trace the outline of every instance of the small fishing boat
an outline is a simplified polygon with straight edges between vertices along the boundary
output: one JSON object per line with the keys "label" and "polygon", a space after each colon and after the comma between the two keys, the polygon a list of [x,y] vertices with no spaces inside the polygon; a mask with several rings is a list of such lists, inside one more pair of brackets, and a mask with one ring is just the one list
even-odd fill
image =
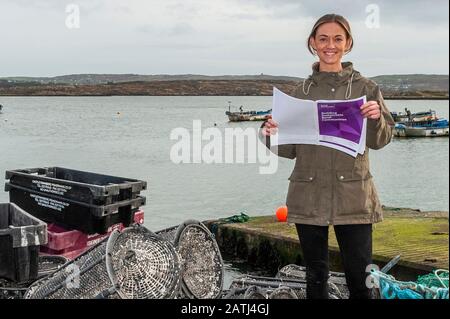
{"label": "small fishing boat", "polygon": [[403,124],[396,124],[394,130],[395,132],[395,136],[400,137],[438,137],[449,136],[449,128],[448,123],[446,127],[424,126],[407,126]]}
{"label": "small fishing boat", "polygon": [[270,109],[266,111],[245,111],[243,110],[243,106],[240,106],[239,111],[233,112],[231,112],[231,105],[229,105],[229,110],[224,113],[228,116],[230,122],[252,121],[263,121],[269,119],[271,115],[271,109]]}
{"label": "small fishing boat", "polygon": [[391,114],[393,118],[396,123],[415,122],[417,123],[422,122],[436,121],[438,118],[435,111],[430,109],[429,111],[425,111],[413,113],[407,108],[405,108],[405,112],[391,112]]}
{"label": "small fishing boat", "polygon": [[449,124],[447,119],[438,118],[435,111],[431,110],[423,112],[412,113],[405,107],[405,113],[401,112],[398,113],[394,112],[391,113],[395,122],[394,135],[398,137],[442,137],[449,136]]}
{"label": "small fishing boat", "polygon": [[230,122],[251,121],[262,121],[266,120],[270,117],[271,113],[271,109],[266,111],[258,111],[236,112],[230,112],[228,111],[225,113],[228,117]]}

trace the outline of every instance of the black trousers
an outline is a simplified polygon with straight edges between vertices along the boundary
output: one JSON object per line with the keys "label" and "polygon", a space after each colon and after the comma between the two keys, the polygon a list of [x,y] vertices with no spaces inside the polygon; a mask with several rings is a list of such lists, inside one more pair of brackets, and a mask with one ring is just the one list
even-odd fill
{"label": "black trousers", "polygon": [[[372,264],[372,224],[359,224],[357,225],[335,225],[334,229],[339,246],[343,263],[347,283],[351,299],[371,299],[371,291],[366,285],[366,280],[367,276],[366,269],[368,265]],[[307,299],[328,299],[328,291],[327,284],[329,273],[328,244],[328,226],[319,226],[300,224],[296,224],[296,226],[302,248],[304,261],[306,265],[307,279]]]}

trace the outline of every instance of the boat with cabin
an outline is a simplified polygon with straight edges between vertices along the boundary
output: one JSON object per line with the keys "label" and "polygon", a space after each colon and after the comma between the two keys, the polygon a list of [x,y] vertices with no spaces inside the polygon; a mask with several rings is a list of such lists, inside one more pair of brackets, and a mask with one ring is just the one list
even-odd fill
{"label": "boat with cabin", "polygon": [[405,107],[405,112],[390,112],[395,122],[394,135],[397,137],[449,137],[449,124],[447,119],[439,118],[434,110],[424,111],[425,112],[410,113],[412,112]]}
{"label": "boat with cabin", "polygon": [[239,111],[232,112],[231,109],[231,104],[229,104],[229,110],[224,113],[228,116],[230,122],[252,121],[264,121],[270,118],[272,110],[271,109],[264,111],[244,111],[243,106],[239,106]]}

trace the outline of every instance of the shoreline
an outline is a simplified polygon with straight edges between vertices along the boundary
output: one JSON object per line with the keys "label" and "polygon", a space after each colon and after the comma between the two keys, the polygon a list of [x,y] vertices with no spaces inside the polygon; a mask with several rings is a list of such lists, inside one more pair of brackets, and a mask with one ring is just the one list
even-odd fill
{"label": "shoreline", "polygon": [[[183,97],[253,97],[269,97],[273,95],[224,95],[220,94],[196,95],[170,94],[172,95],[156,95],[134,94],[95,94],[46,94],[27,94],[17,94],[13,95],[9,94],[0,94],[0,97],[60,97],[174,97],[178,96]],[[423,97],[417,96],[384,96],[384,100],[431,100],[429,101],[438,100],[450,100],[448,96],[445,97],[439,96]]]}

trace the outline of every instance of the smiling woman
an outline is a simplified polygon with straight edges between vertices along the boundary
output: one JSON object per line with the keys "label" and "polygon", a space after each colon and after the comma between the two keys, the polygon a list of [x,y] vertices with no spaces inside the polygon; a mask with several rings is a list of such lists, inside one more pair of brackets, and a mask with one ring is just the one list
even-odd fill
{"label": "smiling woman", "polygon": [[[365,283],[367,276],[365,269],[372,263],[372,224],[383,221],[383,214],[378,196],[369,167],[369,149],[379,149],[390,143],[394,123],[377,84],[361,75],[353,66],[351,62],[342,62],[342,57],[353,48],[353,39],[350,25],[344,17],[334,14],[327,14],[319,19],[314,25],[307,41],[308,50],[320,60],[313,65],[313,74],[306,79],[292,93],[297,99],[320,100],[348,100],[366,96],[368,102],[361,106],[359,117],[367,118],[366,145],[365,152],[354,158],[339,151],[317,145],[295,144],[278,145],[277,152],[279,156],[292,159],[296,158],[296,163],[290,179],[286,203],[288,210],[288,221],[296,224],[298,234],[307,270],[307,296],[314,299],[328,298],[327,281],[329,271],[328,250],[328,227],[333,224],[341,253],[351,298],[366,299],[371,297],[370,292]],[[268,136],[277,132],[279,124],[270,118],[263,126],[263,135]],[[270,140],[265,143],[270,149]]]}

